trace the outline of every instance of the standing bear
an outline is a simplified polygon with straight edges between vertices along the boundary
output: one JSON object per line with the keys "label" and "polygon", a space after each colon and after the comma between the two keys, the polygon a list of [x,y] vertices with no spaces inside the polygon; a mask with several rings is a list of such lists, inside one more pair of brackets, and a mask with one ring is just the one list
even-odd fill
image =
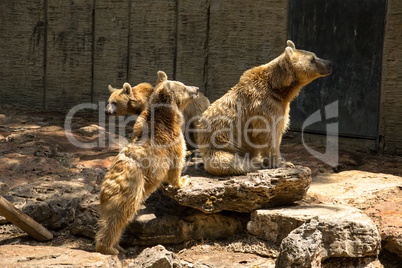
{"label": "standing bear", "polygon": [[[112,116],[119,116],[127,114],[134,115],[139,115],[145,108],[154,89],[149,83],[141,83],[133,87],[128,83],[125,82],[122,89],[116,89],[109,85],[109,90],[111,94],[108,100],[108,104],[105,109],[105,114]],[[199,94],[199,98],[191,102],[183,111],[184,120],[183,129],[185,137],[188,147],[192,148],[196,148],[196,138],[195,138],[198,121],[204,111],[209,107],[210,103],[207,97],[200,93]],[[167,76],[165,72],[159,70],[156,85],[167,80]]]}
{"label": "standing bear", "polygon": [[156,87],[145,110],[141,113],[133,128],[133,140],[115,158],[101,185],[100,200],[100,210],[99,229],[96,235],[96,251],[106,254],[118,254],[122,249],[118,244],[122,233],[127,224],[133,219],[142,202],[165,181],[175,187],[180,187],[185,184],[186,179],[181,177],[181,172],[185,164],[186,147],[181,128],[183,121],[182,110],[194,99],[198,98],[198,87],[186,86],[180,82],[165,80]]}
{"label": "standing bear", "polygon": [[317,78],[329,75],[332,71],[332,65],[330,61],[318,58],[314,53],[296,49],[294,43],[289,40],[284,53],[267,64],[252,68],[244,73],[237,84],[223,96],[212,104],[203,114],[198,127],[197,140],[206,171],[214,175],[224,176],[229,175],[238,175],[268,167],[292,166],[292,164],[283,162],[279,149],[283,135],[289,124],[289,112],[290,102],[298,95],[301,88]]}

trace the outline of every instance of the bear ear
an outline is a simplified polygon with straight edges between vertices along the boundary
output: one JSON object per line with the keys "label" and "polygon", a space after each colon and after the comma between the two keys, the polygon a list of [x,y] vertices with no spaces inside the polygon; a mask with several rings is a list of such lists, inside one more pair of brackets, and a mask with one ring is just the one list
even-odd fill
{"label": "bear ear", "polygon": [[288,46],[289,47],[286,47],[285,51],[287,56],[290,58],[292,58],[294,50],[292,49],[294,48],[292,48]]}
{"label": "bear ear", "polygon": [[296,49],[295,44],[290,40],[287,41],[287,46],[293,48],[291,49]]}
{"label": "bear ear", "polygon": [[108,87],[109,92],[112,93],[116,91],[115,87],[114,89],[110,84]]}
{"label": "bear ear", "polygon": [[130,96],[132,92],[132,89],[130,84],[126,82],[127,83],[124,83],[123,87],[123,91],[126,95]]}
{"label": "bear ear", "polygon": [[158,71],[157,74],[158,76],[156,84],[158,84],[167,80],[167,76],[165,72],[161,71]]}

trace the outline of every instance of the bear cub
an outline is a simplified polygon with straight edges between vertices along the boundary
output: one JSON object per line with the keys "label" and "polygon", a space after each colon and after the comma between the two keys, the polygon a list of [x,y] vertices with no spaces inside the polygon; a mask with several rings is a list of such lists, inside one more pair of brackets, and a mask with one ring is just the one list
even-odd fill
{"label": "bear cub", "polygon": [[[105,109],[106,116],[119,116],[128,114],[133,115],[139,115],[145,108],[154,89],[149,83],[142,83],[133,87],[128,83],[125,82],[122,89],[115,89],[110,84],[108,88],[111,94],[108,100],[108,104]],[[199,94],[199,98],[193,101],[183,110],[184,122],[182,127],[188,147],[192,149],[197,147],[196,142],[196,129],[199,119],[204,111],[209,107],[210,103],[207,97],[200,93]],[[156,85],[167,80],[167,76],[165,72],[159,71]]]}
{"label": "bear cub", "polygon": [[99,229],[96,235],[96,251],[106,254],[118,254],[122,249],[119,245],[119,240],[125,227],[135,216],[142,202],[165,181],[175,187],[182,187],[186,182],[186,178],[181,176],[185,161],[186,146],[181,128],[183,121],[182,111],[190,102],[199,96],[198,87],[188,86],[176,81],[165,80],[157,85],[150,98],[149,102],[135,123],[133,130],[134,136],[132,142],[125,147],[115,158],[101,185],[100,200],[100,210]]}

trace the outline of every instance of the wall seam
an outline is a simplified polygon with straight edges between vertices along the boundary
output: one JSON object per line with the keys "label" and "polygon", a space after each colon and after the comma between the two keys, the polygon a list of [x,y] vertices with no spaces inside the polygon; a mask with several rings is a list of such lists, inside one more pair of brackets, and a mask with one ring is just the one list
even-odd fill
{"label": "wall seam", "polygon": [[128,2],[129,6],[128,7],[128,33],[127,40],[127,56],[126,65],[127,70],[126,75],[126,81],[128,82],[130,78],[130,69],[131,59],[130,61],[131,53],[131,45],[130,47],[131,41],[131,17],[132,5],[132,1],[130,0]]}
{"label": "wall seam", "polygon": [[91,53],[92,51],[91,60],[91,81],[90,96],[90,100],[92,104],[94,101],[94,83],[95,63],[95,40],[96,42],[95,33],[96,28],[95,26],[96,20],[95,22],[96,12],[96,0],[93,0],[92,5],[92,38]]}
{"label": "wall seam", "polygon": [[48,25],[48,0],[44,0],[44,45],[43,64],[43,91],[42,108],[45,109],[47,108],[46,104],[47,88],[47,45]]}
{"label": "wall seam", "polygon": [[175,8],[174,13],[175,11],[174,30],[174,40],[173,47],[174,45],[173,58],[173,64],[172,69],[173,67],[172,79],[175,80],[177,79],[176,76],[177,61],[178,47],[178,25],[179,13],[178,15],[179,7],[179,0],[176,0],[175,3]]}
{"label": "wall seam", "polygon": [[204,61],[203,72],[204,92],[205,96],[210,97],[208,93],[208,73],[209,53],[209,46],[210,26],[210,1],[208,0],[206,2],[207,18],[206,31],[204,47]]}

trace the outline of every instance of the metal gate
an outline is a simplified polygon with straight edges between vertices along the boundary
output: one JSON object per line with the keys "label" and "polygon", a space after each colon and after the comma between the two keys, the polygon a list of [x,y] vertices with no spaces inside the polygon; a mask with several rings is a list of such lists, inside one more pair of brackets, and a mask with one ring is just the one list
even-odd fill
{"label": "metal gate", "polygon": [[[302,130],[303,124],[309,116],[320,110],[322,118],[325,118],[325,106],[338,101],[339,135],[371,139],[376,139],[378,134],[379,111],[382,53],[386,8],[386,0],[347,0],[289,0],[288,19],[288,38],[296,43],[296,48],[313,51],[319,57],[333,61],[333,72],[330,76],[317,79],[305,87],[291,105],[291,130]],[[311,124],[304,129],[305,132],[316,133],[325,133],[326,121]]]}

